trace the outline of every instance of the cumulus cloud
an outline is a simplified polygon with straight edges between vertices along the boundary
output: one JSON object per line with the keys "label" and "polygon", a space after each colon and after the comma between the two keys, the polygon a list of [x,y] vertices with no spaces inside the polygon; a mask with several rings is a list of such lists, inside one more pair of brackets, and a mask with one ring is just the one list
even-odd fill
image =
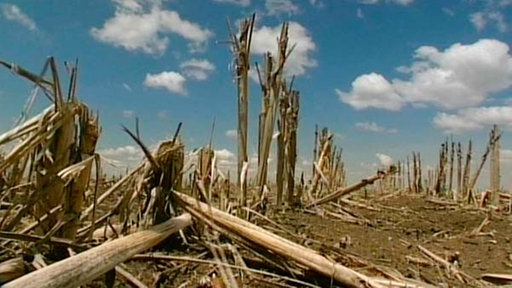
{"label": "cumulus cloud", "polygon": [[232,151],[229,150],[224,148],[224,149],[215,150],[215,155],[217,159],[217,165],[221,170],[235,172],[237,169],[237,159],[235,155]]}
{"label": "cumulus cloud", "polygon": [[324,2],[320,0],[309,0],[310,5],[317,8],[324,8],[325,6]]}
{"label": "cumulus cloud", "polygon": [[128,12],[142,12],[143,8],[144,0],[113,0],[111,1],[115,4],[117,9],[124,10]]}
{"label": "cumulus cloud", "polygon": [[8,20],[15,22],[32,31],[33,31],[37,30],[37,26],[34,20],[32,19],[26,14],[17,6],[13,4],[2,4],[1,7],[3,16]]}
{"label": "cumulus cloud", "polygon": [[[232,175],[236,175],[237,171],[237,157],[235,153],[228,149],[225,148],[221,149],[215,150],[215,152],[217,167],[221,169],[224,173],[229,171]],[[248,164],[248,168],[247,172],[249,177],[256,177],[258,162],[258,158],[257,154],[249,155]],[[273,176],[269,176],[275,174],[275,163],[274,159],[270,157],[268,160],[269,166],[268,165],[269,179],[273,180]],[[231,179],[236,179],[235,177]]]}
{"label": "cumulus cloud", "polygon": [[510,149],[500,149],[500,158],[501,162],[505,162],[512,163],[512,150]]}
{"label": "cumulus cloud", "polygon": [[126,83],[122,83],[122,86],[126,91],[131,92],[132,92],[132,89],[130,85]]}
{"label": "cumulus cloud", "polygon": [[232,152],[226,149],[222,149],[218,150],[215,150],[215,155],[220,159],[235,159],[235,154]]}
{"label": "cumulus cloud", "polygon": [[174,34],[178,35],[190,42],[190,46],[194,49],[205,44],[209,38],[213,37],[213,32],[207,29],[203,28],[198,24],[184,19],[175,11],[163,9],[160,0],[151,1],[135,0],[112,0],[116,6],[116,10],[114,16],[106,21],[101,28],[94,27],[90,30],[90,34],[97,40],[114,46],[123,48],[129,51],[141,51],[148,54],[162,55],[169,45],[169,35]]}
{"label": "cumulus cloud", "polygon": [[214,0],[214,2],[223,3],[233,4],[239,6],[245,7],[250,5],[251,4],[251,0]]}
{"label": "cumulus cloud", "polygon": [[213,63],[205,59],[197,59],[193,58],[182,63],[180,65],[182,72],[186,77],[197,80],[206,80],[211,73],[215,71],[215,67]]}
{"label": "cumulus cloud", "polygon": [[497,40],[483,39],[469,45],[455,44],[442,52],[433,47],[427,46],[420,47],[416,52],[416,57],[422,61],[415,63],[411,68],[412,77],[411,81],[395,81],[395,86],[400,93],[408,96],[412,101],[425,102],[432,102],[446,108],[456,108],[481,104],[490,94],[504,90],[512,85],[512,58],[507,44]]}
{"label": "cumulus cloud", "polygon": [[447,133],[453,133],[457,134],[469,131],[479,130],[496,124],[507,129],[512,129],[512,106],[497,106],[495,107],[480,107],[463,109],[454,114],[443,113],[438,113],[435,117],[433,121],[434,126],[441,129]]}
{"label": "cumulus cloud", "polygon": [[484,12],[480,11],[472,14],[468,17],[470,21],[478,31],[483,31],[489,24],[494,24],[497,29],[501,32],[506,32],[508,29],[508,24],[506,23],[504,15],[500,11],[496,11]]}
{"label": "cumulus cloud", "polygon": [[361,130],[370,132],[381,133],[397,133],[397,130],[395,129],[391,129],[383,127],[374,122],[359,122],[355,124],[355,127]]}
{"label": "cumulus cloud", "polygon": [[503,14],[509,12],[504,10],[511,5],[512,1],[508,0],[502,0],[500,1],[485,1],[485,5],[483,9],[469,15],[469,20],[473,25],[477,31],[482,31],[491,26],[495,27],[498,31],[503,32],[508,32],[509,26],[504,16],[509,14]]}
{"label": "cumulus cloud", "polygon": [[482,31],[486,26],[487,25],[487,21],[484,13],[482,12],[478,12],[471,14],[469,17],[470,21],[478,31]]}
{"label": "cumulus cloud", "polygon": [[[225,148],[214,150],[214,153],[216,161],[216,167],[220,169],[224,173],[230,172],[232,175],[236,175],[237,167],[237,158],[235,154],[231,151]],[[199,150],[194,150],[196,151],[186,153],[185,159],[185,163],[187,163],[186,167],[188,167],[192,164],[196,164],[198,160]]]}
{"label": "cumulus cloud", "polygon": [[501,0],[498,2],[498,6],[500,7],[503,7],[512,6],[512,0]]}
{"label": "cumulus cloud", "polygon": [[380,165],[385,166],[389,166],[393,164],[393,158],[385,154],[379,153],[377,153],[376,156],[379,160],[380,161]]}
{"label": "cumulus cloud", "polygon": [[356,12],[356,14],[357,18],[362,19],[366,18],[365,17],[363,12],[361,8],[358,8]]}
{"label": "cumulus cloud", "polygon": [[476,106],[484,102],[491,94],[505,90],[512,85],[512,57],[509,53],[509,46],[503,42],[491,39],[483,39],[471,44],[466,45],[458,43],[451,46],[443,51],[431,46],[422,46],[415,51],[415,61],[409,67],[399,67],[397,70],[410,76],[407,80],[398,79],[388,80],[381,74],[373,73],[361,75],[353,81],[351,91],[347,93],[337,89],[335,90],[341,101],[348,104],[357,109],[377,108],[395,111],[400,110],[405,104],[420,105],[433,105],[446,109],[456,109]]}
{"label": "cumulus cloud", "polygon": [[134,167],[140,163],[144,158],[143,153],[140,148],[132,145],[121,146],[101,149],[98,152],[108,165],[103,168],[105,172],[109,173],[113,173],[124,172],[126,168]]}
{"label": "cumulus cloud", "polygon": [[299,7],[296,5],[290,0],[266,0],[265,3],[265,7],[267,10],[268,15],[274,15],[287,14],[289,15],[298,14],[300,11]]}
{"label": "cumulus cloud", "polygon": [[135,112],[132,110],[123,110],[122,113],[123,118],[131,119],[135,117]]}
{"label": "cumulus cloud", "polygon": [[360,0],[359,3],[367,5],[374,5],[378,4],[382,2],[387,3],[401,5],[406,6],[413,3],[415,1],[413,0],[387,0],[383,1],[379,0]]}
{"label": "cumulus cloud", "polygon": [[[287,62],[285,69],[285,73],[288,75],[294,75],[298,76],[306,74],[307,69],[312,68],[317,66],[317,61],[313,58],[312,54],[316,49],[316,45],[307,29],[297,22],[289,22],[289,46],[296,45]],[[255,29],[252,42],[252,53],[263,55],[265,53],[270,52],[274,55],[277,55],[277,49],[278,45],[277,40],[280,34],[281,29],[281,25],[279,25],[274,27],[264,26]]]}
{"label": "cumulus cloud", "polygon": [[114,165],[113,169],[114,168],[123,169],[129,167],[133,167],[143,159],[143,154],[141,150],[137,147],[130,145],[116,147],[112,148],[108,148],[99,150],[99,154],[103,157],[105,157],[108,163]]}
{"label": "cumulus cloud", "polygon": [[110,157],[131,156],[138,155],[142,155],[140,149],[134,146],[130,145],[129,145],[124,146],[104,149],[99,151],[99,153],[105,156]]}
{"label": "cumulus cloud", "polygon": [[389,0],[388,2],[395,4],[402,5],[404,5],[405,6],[410,4],[414,2],[414,0]]}
{"label": "cumulus cloud", "polygon": [[443,7],[442,10],[446,15],[451,16],[455,16],[455,12],[451,9],[446,7]]}
{"label": "cumulus cloud", "polygon": [[175,93],[181,95],[186,95],[187,93],[185,86],[186,80],[184,76],[179,73],[172,71],[165,71],[158,74],[146,74],[146,77],[144,81],[144,85],[151,88],[163,88],[167,90],[172,93]]}
{"label": "cumulus cloud", "polygon": [[230,129],[232,130],[227,130],[225,133],[226,136],[231,139],[237,139],[238,133],[237,135],[237,130],[235,129]]}
{"label": "cumulus cloud", "polygon": [[157,116],[158,119],[163,121],[165,120],[169,120],[170,118],[169,113],[167,111],[163,110],[161,111],[159,111],[156,116]]}
{"label": "cumulus cloud", "polygon": [[377,108],[389,110],[393,111],[397,111],[401,109],[405,102],[402,96],[398,94],[391,83],[381,75],[376,73],[372,73],[358,76],[352,83],[352,92],[346,93],[338,89],[335,90],[341,101],[350,105],[356,109]]}

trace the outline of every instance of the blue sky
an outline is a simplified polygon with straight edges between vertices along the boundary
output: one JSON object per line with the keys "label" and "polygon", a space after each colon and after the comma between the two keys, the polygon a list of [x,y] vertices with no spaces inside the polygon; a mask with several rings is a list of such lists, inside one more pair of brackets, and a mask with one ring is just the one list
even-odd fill
{"label": "blue sky", "polygon": [[[512,0],[429,1],[413,0],[168,0],[98,0],[82,1],[44,0],[1,0],[0,5],[0,58],[39,72],[47,56],[54,55],[59,62],[80,60],[79,96],[100,114],[103,131],[99,149],[106,157],[132,166],[141,156],[128,136],[121,131],[120,124],[133,126],[135,116],[140,118],[143,138],[150,146],[171,135],[179,122],[184,122],[182,138],[189,149],[207,144],[212,120],[216,119],[214,143],[225,170],[235,166],[236,140],[230,131],[236,129],[236,98],[231,54],[228,44],[227,18],[233,23],[257,12],[252,62],[260,61],[262,52],[274,50],[280,23],[290,21],[290,41],[297,45],[287,68],[287,75],[296,75],[296,87],[301,93],[301,106],[299,140],[299,169],[310,170],[314,125],[327,126],[337,135],[336,144],[342,145],[350,179],[356,179],[371,174],[375,168],[391,159],[400,160],[412,151],[422,152],[425,165],[435,166],[440,142],[451,135],[465,144],[470,137],[476,141],[476,159],[483,153],[490,125],[497,122],[504,128],[502,161],[507,168],[512,158],[512,138],[508,135],[512,124],[512,51]],[[5,70],[0,72],[0,132],[10,129],[32,87]],[[249,152],[256,153],[256,119],[260,106],[259,86],[254,81],[251,92]],[[33,112],[49,104],[41,96]]]}

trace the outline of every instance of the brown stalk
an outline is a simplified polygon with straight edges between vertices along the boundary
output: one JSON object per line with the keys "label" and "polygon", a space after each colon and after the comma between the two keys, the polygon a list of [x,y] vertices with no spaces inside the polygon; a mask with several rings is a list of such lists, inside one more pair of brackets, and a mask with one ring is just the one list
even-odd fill
{"label": "brown stalk", "polygon": [[141,231],[106,243],[61,261],[57,262],[42,269],[33,272],[6,284],[2,287],[7,288],[19,287],[30,288],[69,287],[77,287],[86,284],[114,268],[114,267],[135,255],[144,251],[156,245],[174,233],[192,224],[192,220],[190,214],[182,214],[163,223],[155,226],[147,230]]}

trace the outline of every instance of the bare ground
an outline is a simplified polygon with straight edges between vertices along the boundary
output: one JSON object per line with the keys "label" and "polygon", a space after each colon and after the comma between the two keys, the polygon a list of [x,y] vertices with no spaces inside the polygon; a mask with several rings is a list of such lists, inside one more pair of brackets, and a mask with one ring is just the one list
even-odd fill
{"label": "bare ground", "polygon": [[[260,225],[271,230],[275,230],[277,234],[321,252],[324,255],[354,269],[369,275],[393,275],[397,272],[409,278],[417,279],[437,287],[477,287],[473,284],[460,282],[454,273],[425,256],[419,249],[419,245],[454,264],[461,272],[478,279],[485,273],[512,273],[512,219],[510,215],[476,209],[466,206],[448,205],[431,202],[424,197],[405,195],[397,195],[379,200],[358,200],[374,209],[347,207],[356,218],[370,220],[365,224],[352,224],[331,216],[308,213],[301,209],[283,211],[269,211],[269,217],[280,224],[295,236],[283,232],[260,220]],[[195,264],[184,262],[131,261],[126,264],[129,271],[150,286],[154,284],[157,277],[165,276],[159,287],[213,287],[211,283],[201,286],[201,278],[215,270],[213,265]],[[242,282],[244,287],[277,287],[269,278],[259,277],[259,280],[246,279]],[[165,252],[174,255],[184,255],[193,256],[200,253],[190,249],[183,251],[176,250]],[[489,216],[490,223],[481,230],[484,234],[478,236],[472,235],[472,231],[479,226]],[[339,287],[321,280],[319,276],[316,284],[322,287]],[[119,283],[117,287],[125,287]],[[309,281],[316,276],[310,276]]]}

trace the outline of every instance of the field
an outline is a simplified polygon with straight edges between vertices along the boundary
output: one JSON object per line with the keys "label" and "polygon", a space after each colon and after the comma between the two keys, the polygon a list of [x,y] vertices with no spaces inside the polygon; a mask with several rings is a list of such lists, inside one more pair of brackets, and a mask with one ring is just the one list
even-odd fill
{"label": "field", "polygon": [[[471,282],[485,274],[509,274],[512,267],[512,248],[510,232],[512,224],[510,215],[498,214],[483,210],[441,201],[432,201],[422,195],[401,195],[396,193],[384,195],[371,195],[371,200],[362,200],[357,202],[369,207],[343,207],[363,223],[350,223],[332,216],[311,214],[299,209],[292,211],[272,211],[269,217],[280,225],[273,225],[265,221],[258,221],[261,227],[317,251],[335,261],[368,275],[383,276],[399,279],[403,277],[412,278],[435,287],[481,287],[484,283]],[[201,283],[205,278],[206,273],[211,272],[213,265],[177,262],[170,264],[164,261],[144,262],[134,260],[127,263],[128,270],[151,284],[158,272],[167,271],[166,283],[172,287],[211,287]],[[281,283],[269,278],[264,281],[253,280],[249,277],[244,283],[243,287],[277,287]],[[341,287],[335,283],[330,283],[328,278],[308,275],[302,278],[321,287]],[[419,247],[431,252],[450,263],[450,268],[426,255]],[[183,251],[171,251],[164,254],[183,254]],[[483,227],[479,228],[486,219],[490,221]]]}
{"label": "field", "polygon": [[[0,63],[44,92],[51,105],[0,136],[0,286],[11,287],[307,287],[488,287],[512,283],[512,196],[500,186],[500,130],[495,124],[481,159],[473,156],[471,140],[466,148],[452,140],[441,143],[437,167],[425,170],[420,153],[414,152],[404,160],[386,165],[360,181],[349,184],[341,147],[335,147],[333,133],[326,127],[315,130],[312,172],[308,179],[296,171],[300,96],[283,71],[291,49],[288,45],[288,24],[283,24],[279,41],[279,54],[274,59],[268,53],[262,78],[262,109],[258,119],[258,166],[254,176],[248,172],[247,134],[249,49],[255,16],[240,22],[240,34],[232,34],[231,44],[237,66],[238,136],[238,167],[234,177],[219,168],[216,151],[210,144],[192,152],[180,138],[181,122],[172,138],[162,140],[157,149],[149,150],[141,136],[137,119],[134,129],[122,128],[145,155],[139,165],[117,178],[102,173],[103,157],[95,150],[101,134],[99,116],[76,96],[77,67],[69,66],[68,89],[63,89],[56,60],[50,57],[45,65],[50,75],[40,76],[4,60]],[[479,192],[476,184],[489,157],[490,188]],[[276,155],[275,171],[269,168],[269,155]]]}

